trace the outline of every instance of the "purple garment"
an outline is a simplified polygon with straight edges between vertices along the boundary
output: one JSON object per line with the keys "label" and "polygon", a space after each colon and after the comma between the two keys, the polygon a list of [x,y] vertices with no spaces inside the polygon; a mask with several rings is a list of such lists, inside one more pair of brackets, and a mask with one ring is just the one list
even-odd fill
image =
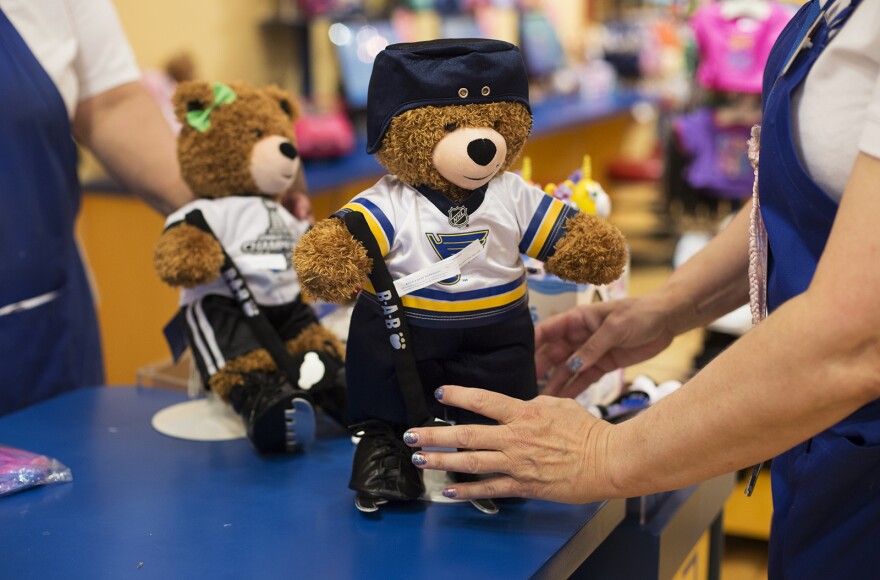
{"label": "purple garment", "polygon": [[703,190],[710,195],[721,198],[742,200],[751,196],[754,177],[754,173],[748,158],[748,144],[751,128],[744,126],[721,127],[715,124],[713,112],[709,109],[700,109],[680,117],[675,122],[675,129],[682,151],[690,160],[684,171],[684,177],[693,188]]}

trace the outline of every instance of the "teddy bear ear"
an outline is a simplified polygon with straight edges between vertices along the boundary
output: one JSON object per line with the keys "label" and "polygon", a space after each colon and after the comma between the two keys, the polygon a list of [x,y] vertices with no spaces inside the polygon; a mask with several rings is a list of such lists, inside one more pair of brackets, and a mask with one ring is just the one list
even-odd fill
{"label": "teddy bear ear", "polygon": [[174,108],[176,118],[181,124],[186,125],[187,121],[187,112],[195,110],[203,110],[209,106],[213,101],[213,89],[210,83],[203,81],[186,81],[179,84],[173,97],[172,101]]}
{"label": "teddy bear ear", "polygon": [[294,95],[282,89],[275,85],[269,85],[263,89],[266,94],[279,103],[279,107],[294,121],[300,117],[300,110]]}

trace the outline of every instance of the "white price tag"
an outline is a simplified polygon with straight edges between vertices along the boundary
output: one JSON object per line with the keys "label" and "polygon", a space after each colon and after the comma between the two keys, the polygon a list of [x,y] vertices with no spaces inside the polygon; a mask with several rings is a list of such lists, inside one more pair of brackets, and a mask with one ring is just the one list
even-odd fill
{"label": "white price tag", "polygon": [[472,260],[484,250],[483,246],[479,241],[475,240],[458,253],[428,267],[403,277],[393,282],[399,296],[403,296],[442,280],[458,276],[461,272],[461,268]]}
{"label": "white price tag", "polygon": [[276,254],[260,254],[243,256],[236,258],[236,265],[245,266],[249,269],[256,270],[282,271],[288,269],[288,264],[285,258],[282,254],[274,253]]}

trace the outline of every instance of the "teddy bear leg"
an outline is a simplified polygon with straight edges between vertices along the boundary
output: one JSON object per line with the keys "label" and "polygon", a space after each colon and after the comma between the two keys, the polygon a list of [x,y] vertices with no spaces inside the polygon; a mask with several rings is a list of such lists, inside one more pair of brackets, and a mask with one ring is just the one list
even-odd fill
{"label": "teddy bear leg", "polygon": [[397,429],[382,420],[372,419],[352,426],[352,433],[359,438],[353,461],[353,465],[349,488],[357,492],[355,503],[358,510],[365,513],[376,512],[380,506],[390,500],[407,501],[418,499],[425,491],[421,472],[411,461],[413,450],[402,441],[403,429]]}
{"label": "teddy bear leg", "polygon": [[294,386],[309,393],[317,406],[340,424],[347,427],[350,423],[347,411],[344,362],[342,345],[332,333],[317,322],[306,327],[296,338],[286,341],[286,348],[299,366],[299,375]]}
{"label": "teddy bear leg", "polygon": [[256,449],[263,454],[298,452],[314,440],[316,427],[314,406],[306,393],[293,387],[276,369],[268,353],[261,348],[228,361],[225,367],[213,375],[210,380],[211,389],[231,405],[244,421],[248,438]]}

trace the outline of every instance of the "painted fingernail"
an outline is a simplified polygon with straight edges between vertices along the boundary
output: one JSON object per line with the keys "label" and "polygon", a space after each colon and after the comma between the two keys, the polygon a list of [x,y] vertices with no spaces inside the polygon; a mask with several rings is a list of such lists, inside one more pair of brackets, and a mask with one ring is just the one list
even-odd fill
{"label": "painted fingernail", "polygon": [[442,495],[445,497],[453,499],[457,497],[459,495],[458,494],[455,488],[451,487],[443,488]]}
{"label": "painted fingernail", "polygon": [[583,366],[584,362],[580,357],[575,357],[569,361],[568,365],[568,369],[572,372],[576,372]]}
{"label": "painted fingernail", "polygon": [[438,400],[442,400],[442,399],[444,395],[444,387],[441,386],[434,390],[434,397]]}
{"label": "painted fingernail", "polygon": [[407,444],[414,444],[419,441],[419,437],[417,433],[408,431],[403,434],[403,441]]}
{"label": "painted fingernail", "polygon": [[416,452],[412,454],[411,460],[413,464],[418,466],[422,466],[427,464],[427,459],[421,452]]}

